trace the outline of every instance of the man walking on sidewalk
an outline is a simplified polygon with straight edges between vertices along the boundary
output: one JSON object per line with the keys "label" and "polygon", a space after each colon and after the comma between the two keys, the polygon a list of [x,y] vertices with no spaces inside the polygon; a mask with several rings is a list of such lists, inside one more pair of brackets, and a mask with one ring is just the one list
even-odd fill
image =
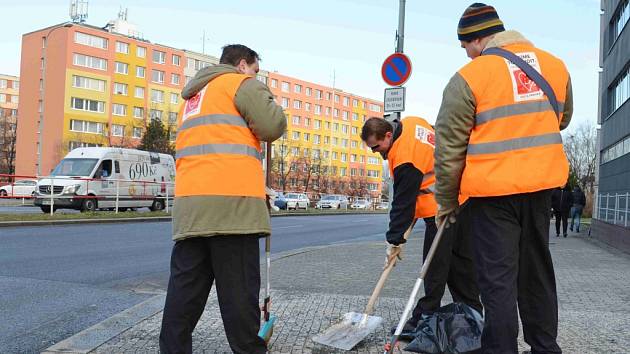
{"label": "man walking on sidewalk", "polygon": [[571,208],[573,204],[573,197],[571,189],[568,183],[562,188],[557,188],[553,190],[552,195],[552,208],[554,212],[555,221],[556,237],[560,237],[560,227],[562,222],[563,235],[566,239],[567,235],[568,219]]}
{"label": "man walking on sidewalk", "polygon": [[[518,310],[522,320],[525,341],[530,345],[533,353],[561,353],[556,340],[558,323],[556,286],[552,260],[548,247],[551,189],[564,185],[568,176],[568,163],[563,150],[560,130],[568,126],[572,112],[572,98],[569,74],[562,61],[535,46],[516,31],[506,31],[495,9],[485,4],[475,3],[466,9],[459,22],[457,31],[461,46],[472,60],[455,74],[445,88],[441,107],[436,122],[436,199],[439,206],[437,219],[451,220],[458,208],[459,193],[469,196],[475,259],[481,297],[485,312],[482,347],[483,353],[517,353]],[[548,84],[535,82],[525,71],[502,55],[509,56],[515,54],[541,75]],[[492,48],[503,48],[507,53],[482,55],[483,51]],[[559,108],[556,114],[556,102],[550,97],[556,97]]]}
{"label": "man walking on sidewalk", "polygon": [[204,309],[212,284],[216,282],[217,295],[226,335],[231,348],[236,353],[266,353],[266,344],[257,334],[260,324],[259,292],[260,288],[259,237],[270,235],[270,222],[267,207],[261,157],[260,141],[272,142],[282,136],[286,128],[286,119],[281,107],[275,104],[273,95],[265,85],[256,79],[259,57],[256,52],[242,45],[229,45],[223,48],[220,64],[201,69],[181,93],[186,101],[178,118],[178,131],[176,143],[176,173],[175,202],[173,212],[173,235],[174,243],[171,259],[171,272],[160,334],[160,349],[162,353],[192,353],[192,333]]}
{"label": "man walking on sidewalk", "polygon": [[[389,229],[386,234],[387,245],[386,265],[393,250],[405,242],[403,235],[415,219],[423,218],[426,226],[422,257],[425,259],[436,234],[437,229],[434,217],[437,209],[433,192],[435,177],[433,171],[435,133],[430,124],[420,117],[407,117],[401,121],[396,120],[391,123],[381,118],[373,117],[367,120],[362,129],[361,138],[372,151],[380,153],[388,162],[391,175],[394,181],[394,193],[390,215]],[[431,313],[439,308],[447,284],[455,302],[465,303],[481,313],[482,309],[475,279],[471,245],[466,232],[465,220],[460,228],[452,227],[444,233],[424,282],[425,296],[419,299],[412,316],[405,325],[404,332],[410,332],[414,330],[423,313]]]}
{"label": "man walking on sidewalk", "polygon": [[[571,210],[571,219],[570,230],[574,232],[574,226],[576,232],[579,233],[580,226],[582,213],[584,208],[586,204],[586,198],[584,193],[577,184],[573,192],[573,206]],[[577,223],[574,222],[577,216]]]}

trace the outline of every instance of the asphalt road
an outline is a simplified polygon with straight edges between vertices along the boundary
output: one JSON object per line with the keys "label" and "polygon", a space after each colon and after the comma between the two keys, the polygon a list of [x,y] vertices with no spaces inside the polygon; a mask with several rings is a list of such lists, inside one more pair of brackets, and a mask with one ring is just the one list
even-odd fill
{"label": "asphalt road", "polygon": [[[0,228],[0,349],[0,353],[35,353],[86,328],[165,290],[168,278],[168,269],[171,247],[170,222],[99,224],[40,227]],[[273,234],[272,254],[305,247],[368,240],[382,240],[386,229],[388,216],[384,214],[370,215],[299,216],[272,218]],[[416,233],[423,232],[423,226],[418,225]]]}

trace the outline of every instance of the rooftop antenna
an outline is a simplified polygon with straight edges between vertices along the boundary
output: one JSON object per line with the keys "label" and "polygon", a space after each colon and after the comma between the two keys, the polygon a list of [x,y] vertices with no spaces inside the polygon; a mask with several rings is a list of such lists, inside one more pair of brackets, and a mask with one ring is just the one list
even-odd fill
{"label": "rooftop antenna", "polygon": [[70,8],[69,13],[70,17],[74,23],[84,23],[88,16],[88,0],[70,0]]}

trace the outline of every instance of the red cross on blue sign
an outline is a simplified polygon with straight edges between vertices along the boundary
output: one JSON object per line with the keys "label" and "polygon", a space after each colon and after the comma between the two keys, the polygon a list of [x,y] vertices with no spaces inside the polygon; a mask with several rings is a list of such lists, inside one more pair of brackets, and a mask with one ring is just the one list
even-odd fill
{"label": "red cross on blue sign", "polygon": [[384,80],[388,85],[393,86],[399,86],[405,83],[409,79],[411,72],[411,63],[409,59],[405,54],[401,53],[395,53],[386,58],[382,66],[382,76]]}

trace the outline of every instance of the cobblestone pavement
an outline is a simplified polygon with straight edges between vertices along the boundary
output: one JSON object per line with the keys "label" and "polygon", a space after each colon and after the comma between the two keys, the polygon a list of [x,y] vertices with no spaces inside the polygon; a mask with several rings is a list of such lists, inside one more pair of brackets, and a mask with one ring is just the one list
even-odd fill
{"label": "cobblestone pavement", "polygon": [[[383,243],[367,243],[334,245],[278,259],[273,262],[272,274],[273,284],[273,311],[279,317],[270,346],[271,353],[335,353],[330,349],[311,342],[311,337],[332,325],[346,312],[362,312],[381,269],[384,250]],[[579,235],[566,238],[550,238],[556,272],[559,307],[559,341],[564,353],[629,353],[630,343],[630,256]],[[397,323],[420,266],[421,237],[415,234],[406,247],[403,261],[394,270],[376,307],[375,314],[384,318],[383,325],[349,353],[382,353],[384,344],[389,337],[388,329]],[[162,313],[160,312],[142,322],[96,349],[94,353],[158,353],[158,338]],[[216,296],[213,292],[193,338],[195,353],[230,353],[220,318]],[[521,336],[519,340],[520,350],[528,350]],[[443,300],[444,305],[450,301],[448,294]]]}

